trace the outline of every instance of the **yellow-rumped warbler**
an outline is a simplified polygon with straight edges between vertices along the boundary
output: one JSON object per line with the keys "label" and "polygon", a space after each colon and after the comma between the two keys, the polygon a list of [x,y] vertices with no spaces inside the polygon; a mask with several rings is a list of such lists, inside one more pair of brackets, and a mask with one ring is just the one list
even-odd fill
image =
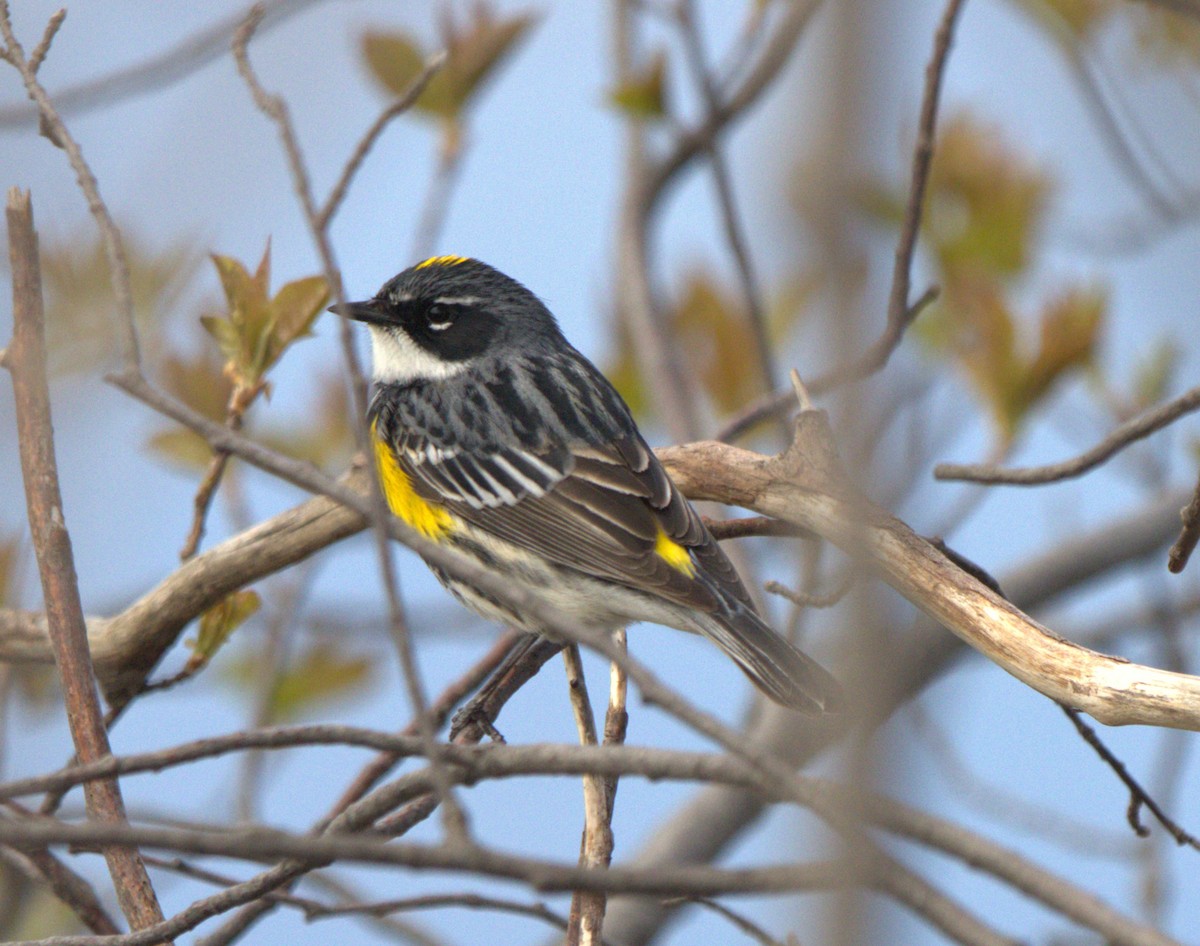
{"label": "yellow-rumped warbler", "polygon": [[[785,706],[811,713],[829,711],[838,702],[839,688],[830,674],[767,627],[726,555],[645,443],[622,398],[596,368],[567,342],[546,306],[519,282],[474,259],[441,255],[422,261],[387,282],[372,299],[332,310],[367,324],[372,338],[374,392],[369,414],[375,455],[385,496],[393,513],[431,540],[448,544],[515,583],[531,588],[568,616],[615,628],[643,620],[703,634],[727,653],[765,694]],[[434,567],[441,582],[466,605],[485,616],[538,634],[540,628],[489,595]]]}

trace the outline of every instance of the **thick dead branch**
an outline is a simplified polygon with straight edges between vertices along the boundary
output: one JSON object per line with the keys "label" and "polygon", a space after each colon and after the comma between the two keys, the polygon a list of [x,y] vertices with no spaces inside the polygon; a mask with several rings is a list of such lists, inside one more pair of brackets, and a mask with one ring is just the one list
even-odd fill
{"label": "thick dead branch", "polygon": [[[783,457],[773,458],[711,442],[664,449],[660,455],[685,493],[692,499],[711,499],[744,507],[823,536],[859,557],[900,593],[1006,669],[1052,698],[1084,711],[1106,724],[1140,723],[1200,729],[1200,682],[1195,677],[1156,670],[1101,655],[1060,639],[974,579],[899,521],[860,498],[843,495],[846,480],[828,467],[815,443],[829,451],[829,436],[814,411],[801,416],[797,443]],[[110,697],[136,687],[191,619],[235,588],[287,566],[364,527],[362,515],[325,498],[315,498],[195,558],[117,618],[92,622],[91,633],[98,674]],[[0,612],[0,659],[50,660],[49,644],[39,634],[45,622],[28,613]],[[348,484],[363,490],[362,477],[350,476]]]}
{"label": "thick dead branch", "polygon": [[1200,731],[1200,678],[1151,668],[1103,655],[1063,640],[976,580],[896,518],[847,490],[848,477],[839,474],[826,419],[819,411],[799,415],[795,441],[787,453],[773,459],[712,441],[664,450],[659,455],[689,498],[734,504],[790,522],[821,535],[874,569],[892,588],[994,662],[1047,697],[1088,713],[1108,726],[1137,723]]}

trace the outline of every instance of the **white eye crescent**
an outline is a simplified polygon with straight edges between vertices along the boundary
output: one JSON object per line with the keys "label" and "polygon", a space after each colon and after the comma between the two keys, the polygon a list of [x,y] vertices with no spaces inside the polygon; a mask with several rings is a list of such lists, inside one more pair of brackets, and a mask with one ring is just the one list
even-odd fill
{"label": "white eye crescent", "polygon": [[442,332],[449,328],[453,323],[453,319],[445,319],[446,311],[444,307],[436,304],[429,308],[428,313],[428,328],[433,331],[438,332]]}

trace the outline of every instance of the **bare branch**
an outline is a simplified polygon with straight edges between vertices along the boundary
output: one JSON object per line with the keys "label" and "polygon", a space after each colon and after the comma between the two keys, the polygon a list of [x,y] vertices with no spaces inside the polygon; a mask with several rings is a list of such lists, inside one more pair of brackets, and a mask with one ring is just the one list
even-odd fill
{"label": "bare branch", "polygon": [[61,8],[52,15],[49,19],[42,38],[29,57],[28,65],[31,71],[36,74],[48,54],[53,41],[66,18],[67,13],[66,8]]}
{"label": "bare branch", "polygon": [[1051,698],[1085,711],[1108,725],[1136,723],[1200,730],[1200,678],[1154,669],[1101,655],[1060,639],[972,577],[897,520],[847,491],[848,478],[840,474],[831,438],[822,414],[807,411],[798,418],[796,438],[789,452],[772,461],[724,444],[708,443],[662,451],[661,456],[674,478],[689,497],[732,503],[809,528],[880,571],[892,587],[1010,673]]}
{"label": "bare branch", "polygon": [[965,0],[949,0],[934,37],[934,49],[926,71],[906,208],[894,259],[892,284],[887,307],[887,325],[884,333],[859,364],[868,372],[884,365],[898,346],[906,330],[920,310],[909,304],[912,265],[925,203],[925,196],[936,136],[936,125],[941,89],[955,28]]}
{"label": "bare branch", "polygon": [[670,151],[650,168],[644,182],[645,214],[650,215],[670,184],[674,182],[681,171],[706,150],[709,142],[716,139],[733,123],[746,115],[783,69],[821,4],[821,0],[793,0],[754,63],[749,67],[733,89],[722,91],[716,110],[695,128],[681,134]]}
{"label": "bare branch", "polygon": [[[605,796],[604,780],[599,775],[585,774],[583,778],[584,824],[581,840],[579,862],[580,867],[608,867],[608,859],[602,855],[604,851],[611,853],[612,839]],[[593,711],[588,693],[578,645],[569,645],[562,650],[566,668],[569,693],[580,744],[584,746],[596,746],[598,742]],[[604,893],[576,891],[572,895],[568,919],[567,946],[582,946],[597,943],[602,925],[606,901]]]}
{"label": "bare branch", "polygon": [[[60,113],[84,112],[92,108],[112,105],[147,92],[164,89],[187,77],[225,53],[232,35],[245,18],[245,12],[239,12],[189,37],[170,49],[133,66],[114,71],[100,78],[65,87],[54,96]],[[271,28],[302,12],[320,0],[268,0],[262,31]],[[37,105],[10,105],[0,108],[0,128],[23,127],[38,118]]]}
{"label": "bare branch", "polygon": [[[6,211],[12,272],[14,333],[8,364],[12,375],[20,455],[31,536],[38,563],[46,609],[48,630],[61,680],[70,729],[78,758],[86,764],[111,755],[93,674],[72,549],[63,514],[54,445],[46,371],[46,357],[39,257],[29,194],[13,189],[9,191]],[[162,921],[163,917],[145,867],[135,849],[107,845],[103,851],[121,907],[132,927],[138,930]],[[115,777],[88,784],[85,797],[90,818],[119,825],[125,823],[124,803]],[[13,42],[6,9],[2,9],[0,21],[12,54]]]}
{"label": "bare branch", "polygon": [[[732,180],[724,154],[715,136],[705,144],[717,197],[723,231],[730,253],[734,260],[759,364],[764,389],[771,392],[777,385],[777,370],[766,324],[766,314],[742,225],[738,215]],[[715,80],[706,62],[693,0],[682,0],[677,9],[688,60],[705,103],[705,122],[714,122],[719,108],[719,94]]]}
{"label": "bare branch", "polygon": [[718,541],[750,537],[762,537],[813,538],[813,536],[789,523],[763,516],[753,516],[719,520],[715,520],[708,517],[702,517],[709,530]]}
{"label": "bare branch", "polygon": [[120,932],[89,882],[68,867],[47,849],[42,847],[20,849],[0,847],[0,858],[19,870],[33,881],[43,885],[60,901],[69,908],[86,927],[96,934],[116,934]]}
{"label": "bare branch", "polygon": [[[1149,558],[1169,542],[1184,495],[1175,492],[1142,505],[1125,517],[1074,537],[1002,577],[1011,599],[1029,611],[1044,607],[1073,588]],[[710,784],[663,822],[632,860],[643,866],[679,862],[706,863],[718,858],[762,816],[766,802],[759,793]],[[862,725],[872,731],[971,651],[933,619],[926,617],[916,621],[905,635],[906,646],[894,655],[885,690],[870,692],[872,715]],[[834,722],[798,732],[791,714],[767,711],[745,732],[745,740],[767,747],[794,770],[803,767],[845,735],[845,727]],[[661,929],[669,909],[651,901],[623,899],[612,904],[605,919],[610,936],[622,943],[645,944]],[[1078,912],[1088,915],[1091,898],[1085,894]],[[1058,878],[1046,873],[1043,878],[1052,890]],[[850,704],[859,703],[851,692]]]}
{"label": "bare branch", "polygon": [[[924,201],[936,136],[936,123],[941,89],[956,24],[965,0],[948,0],[935,35],[932,56],[927,66],[907,201],[895,255],[885,330],[868,351],[852,364],[837,367],[813,380],[809,386],[815,394],[868,376],[885,367],[910,325],[937,294],[936,288],[930,287],[910,306],[911,269],[924,208]],[[755,424],[788,407],[790,394],[781,391],[768,395],[730,422],[718,433],[717,440],[732,441]]]}
{"label": "bare branch", "polygon": [[372,147],[391,121],[411,108],[433,77],[444,65],[446,57],[444,51],[429,57],[420,73],[397,99],[384,109],[357,144],[325,202],[315,216],[315,225],[321,230],[326,230],[343,201],[350,184]]}
{"label": "bare branch", "polygon": [[528,903],[470,893],[456,894],[438,894],[358,904],[329,907],[317,904],[305,908],[306,915],[311,919],[341,916],[367,915],[380,917],[397,912],[452,907],[503,912],[535,918],[566,932],[568,921],[543,903]]}
{"label": "bare branch", "polygon": [[1183,526],[1179,535],[1168,554],[1168,569],[1174,573],[1180,573],[1186,566],[1200,539],[1200,480],[1198,480],[1191,500],[1181,512]]}
{"label": "bare branch", "polygon": [[[335,260],[327,229],[316,206],[307,169],[286,103],[280,96],[268,93],[261,84],[250,62],[247,47],[264,14],[262,4],[254,6],[233,38],[232,51],[238,69],[260,110],[275,123],[287,158],[296,194],[322,262],[325,277],[337,304],[344,305],[346,301],[339,269]],[[435,737],[427,713],[428,700],[418,667],[394,572],[391,547],[388,541],[387,524],[392,519],[373,465],[368,465],[371,488],[369,518],[372,523],[381,576],[389,607],[390,629],[398,651],[408,694],[431,761],[436,766]],[[359,449],[367,449],[368,435],[366,429],[366,383],[353,342],[349,321],[343,318],[341,322],[341,338],[345,360],[350,369],[356,414],[360,420],[355,428]],[[460,842],[466,843],[467,821],[461,807],[453,797],[448,780],[441,795],[444,826],[450,836]]]}
{"label": "bare branch", "polygon": [[[786,412],[793,407],[795,397],[791,388],[782,388],[755,400],[718,430],[713,439],[730,443],[739,439],[756,425]],[[838,368],[814,378],[808,386],[812,395],[822,394],[842,384],[868,375],[881,367],[865,360],[859,363],[869,369],[862,374],[855,374],[855,368]],[[911,324],[939,295],[937,287],[930,287],[910,307],[907,323]]]}
{"label": "bare branch", "polygon": [[1099,466],[1128,446],[1169,425],[1179,418],[1200,409],[1200,387],[1196,387],[1175,398],[1124,422],[1096,445],[1078,456],[1058,463],[1034,467],[1004,468],[989,464],[939,464],[934,471],[935,478],[942,480],[962,480],[991,484],[1022,485],[1038,485],[1078,477]]}
{"label": "bare branch", "polygon": [[769,581],[763,586],[766,591],[783,597],[800,607],[808,607],[822,609],[832,607],[839,603],[854,586],[858,578],[854,569],[848,569],[842,579],[829,591],[824,594],[799,592],[789,588],[776,581]]}
{"label": "bare branch", "polygon": [[[16,39],[9,16],[7,0],[0,1],[0,35],[6,46],[6,58],[22,77],[27,93],[38,109],[42,127],[52,142],[64,150],[87,201],[89,209],[99,227],[108,262],[112,286],[117,305],[118,329],[125,372],[140,371],[140,353],[134,316],[133,297],[128,261],[121,236],[99,192],[98,183],[79,146],[62,121],[48,95],[37,79],[35,66],[24,58],[22,47]],[[48,27],[43,43],[47,47],[54,34]]]}
{"label": "bare branch", "polygon": [[751,921],[748,917],[725,906],[712,898],[700,897],[680,898],[665,901],[669,904],[678,903],[682,904],[693,903],[707,908],[727,919],[739,929],[762,946],[789,946],[771,935],[759,925]]}
{"label": "bare branch", "polygon": [[986,925],[967,909],[956,903],[939,889],[912,871],[905,869],[891,858],[881,857],[879,867],[872,872],[871,883],[879,890],[891,896],[945,935],[951,941],[969,946],[1019,946],[1019,941],[1005,936]]}
{"label": "bare branch", "polygon": [[1087,724],[1078,712],[1069,707],[1061,706],[1064,711],[1084,740],[1114,772],[1130,792],[1130,800],[1127,812],[1127,818],[1130,826],[1139,837],[1148,837],[1150,832],[1139,819],[1142,807],[1148,808],[1155,818],[1180,846],[1188,846],[1200,851],[1200,841],[1167,815],[1154,799],[1129,772],[1126,766],[1099,738],[1092,727]]}
{"label": "bare branch", "polygon": [[[620,867],[595,869],[506,854],[471,845],[429,845],[344,835],[305,836],[268,829],[247,829],[236,833],[182,828],[138,827],[105,823],[69,824],[42,821],[30,822],[0,821],[0,842],[12,843],[144,846],[245,859],[290,858],[312,864],[325,864],[334,860],[450,870],[466,870],[525,882],[544,892],[576,889],[655,895],[710,895],[731,892],[776,892],[823,889],[839,886],[847,881],[846,865],[837,861],[789,864],[762,868],[734,869],[682,866],[669,870],[650,871]],[[153,941],[148,937],[125,937],[122,946]],[[104,938],[96,938],[94,946],[107,946]]]}

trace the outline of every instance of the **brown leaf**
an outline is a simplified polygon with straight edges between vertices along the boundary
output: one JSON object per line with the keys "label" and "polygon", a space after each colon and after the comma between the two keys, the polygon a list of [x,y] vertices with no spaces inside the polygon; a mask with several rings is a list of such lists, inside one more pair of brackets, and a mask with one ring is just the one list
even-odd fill
{"label": "brown leaf", "polygon": [[1005,146],[998,131],[962,114],[943,123],[930,173],[929,194],[923,226],[936,255],[943,280],[982,273],[1005,279],[1019,276],[1027,269],[1035,241],[1040,235],[1051,185],[1047,175]]}
{"label": "brown leaf", "polygon": [[[473,98],[536,20],[535,14],[523,13],[505,18],[498,18],[489,5],[481,2],[473,5],[466,24],[451,26],[445,40],[447,57],[442,67],[432,78],[413,106],[416,111],[444,120],[456,121]],[[424,66],[426,56],[420,45],[405,34],[372,32],[363,37],[364,56],[373,75],[393,96],[405,92]]]}
{"label": "brown leaf", "polygon": [[1091,364],[1104,322],[1107,306],[1107,294],[1096,288],[1071,287],[1065,290],[1044,309],[1041,319],[1039,348],[1026,370],[1024,398],[1028,409],[1047,393],[1060,378],[1070,371]]}
{"label": "brown leaf", "polygon": [[757,359],[753,356],[755,346],[746,311],[740,302],[703,272],[695,271],[688,276],[685,288],[671,317],[671,324],[688,357],[688,361],[716,406],[722,411],[727,412],[737,409],[762,391]]}

